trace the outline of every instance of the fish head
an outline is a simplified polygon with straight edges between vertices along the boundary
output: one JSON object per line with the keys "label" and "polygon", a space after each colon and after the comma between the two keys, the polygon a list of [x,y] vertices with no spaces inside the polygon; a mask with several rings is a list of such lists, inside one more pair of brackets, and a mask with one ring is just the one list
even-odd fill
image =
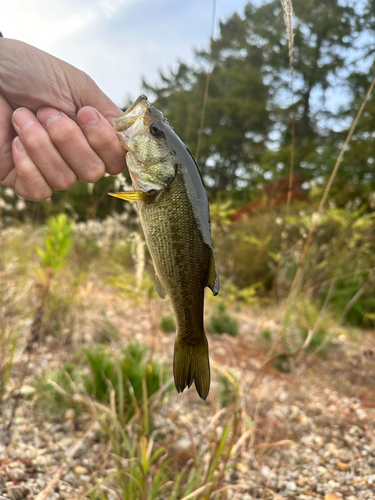
{"label": "fish head", "polygon": [[123,148],[127,151],[127,163],[132,180],[134,188],[145,192],[153,190],[158,191],[167,187],[176,175],[175,159],[168,138],[175,133],[162,113],[149,103],[146,96],[141,95],[121,116],[113,121],[115,131]]}

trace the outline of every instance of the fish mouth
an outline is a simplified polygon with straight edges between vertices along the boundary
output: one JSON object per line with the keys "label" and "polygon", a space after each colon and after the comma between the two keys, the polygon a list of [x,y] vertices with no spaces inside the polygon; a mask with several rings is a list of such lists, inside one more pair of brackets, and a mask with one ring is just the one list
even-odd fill
{"label": "fish mouth", "polygon": [[149,103],[147,97],[144,95],[140,95],[134,103],[124,112],[122,116],[113,120],[113,124],[115,132],[119,133],[123,132],[134,124],[136,120],[144,115],[149,107]]}
{"label": "fish mouth", "polygon": [[[113,126],[116,134],[120,142],[124,149],[128,150],[127,144],[129,140],[134,134],[135,131],[130,128],[136,123],[138,119],[145,115],[148,109],[149,105],[148,100],[146,96],[142,94],[137,99],[120,117],[113,120]],[[141,119],[138,123],[141,125],[142,121]]]}

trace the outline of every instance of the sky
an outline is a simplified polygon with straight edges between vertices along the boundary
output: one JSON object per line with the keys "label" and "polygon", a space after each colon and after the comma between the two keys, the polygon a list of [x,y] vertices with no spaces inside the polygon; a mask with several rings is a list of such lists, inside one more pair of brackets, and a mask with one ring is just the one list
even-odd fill
{"label": "sky", "polygon": [[[5,37],[21,40],[64,60],[84,71],[92,77],[103,91],[119,106],[123,106],[142,93],[142,76],[150,83],[157,83],[159,70],[167,71],[177,66],[177,61],[193,62],[194,48],[208,48],[211,31],[213,0],[52,0],[13,0],[4,4],[1,9],[1,24],[0,29]],[[219,31],[219,20],[225,20],[234,12],[242,13],[247,0],[216,0],[216,17],[214,37]]]}

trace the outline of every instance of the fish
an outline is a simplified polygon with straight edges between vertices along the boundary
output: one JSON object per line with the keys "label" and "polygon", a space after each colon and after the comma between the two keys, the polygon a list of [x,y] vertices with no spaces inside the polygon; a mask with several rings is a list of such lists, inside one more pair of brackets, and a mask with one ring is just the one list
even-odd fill
{"label": "fish", "polygon": [[130,174],[134,191],[108,194],[121,199],[136,202],[146,242],[154,265],[156,291],[161,298],[170,297],[176,320],[176,331],[173,360],[173,371],[175,386],[179,394],[194,384],[199,395],[204,401],[209,394],[210,378],[209,348],[204,326],[204,291],[208,286],[216,296],[220,287],[219,274],[211,239],[209,207],[206,191],[197,164],[187,147],[175,132],[161,111],[149,103],[146,96],[141,95],[121,116],[113,121],[114,129],[126,153],[126,161]]}

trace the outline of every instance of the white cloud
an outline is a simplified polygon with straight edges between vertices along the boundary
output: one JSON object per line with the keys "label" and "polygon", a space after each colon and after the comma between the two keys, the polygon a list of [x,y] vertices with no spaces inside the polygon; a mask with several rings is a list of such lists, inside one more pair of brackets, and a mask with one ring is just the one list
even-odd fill
{"label": "white cloud", "polygon": [[[0,28],[5,37],[18,39],[44,50],[78,67],[90,75],[110,98],[118,105],[124,105],[129,97],[134,98],[141,92],[141,78],[144,74],[150,82],[156,82],[159,68],[166,69],[175,65],[177,60],[191,61],[193,56],[193,46],[208,46],[211,23],[212,0],[191,0],[187,3],[175,0],[81,0],[14,0],[6,2],[2,7]],[[220,0],[218,7],[217,17],[225,17],[237,8],[245,6],[246,0]]]}

